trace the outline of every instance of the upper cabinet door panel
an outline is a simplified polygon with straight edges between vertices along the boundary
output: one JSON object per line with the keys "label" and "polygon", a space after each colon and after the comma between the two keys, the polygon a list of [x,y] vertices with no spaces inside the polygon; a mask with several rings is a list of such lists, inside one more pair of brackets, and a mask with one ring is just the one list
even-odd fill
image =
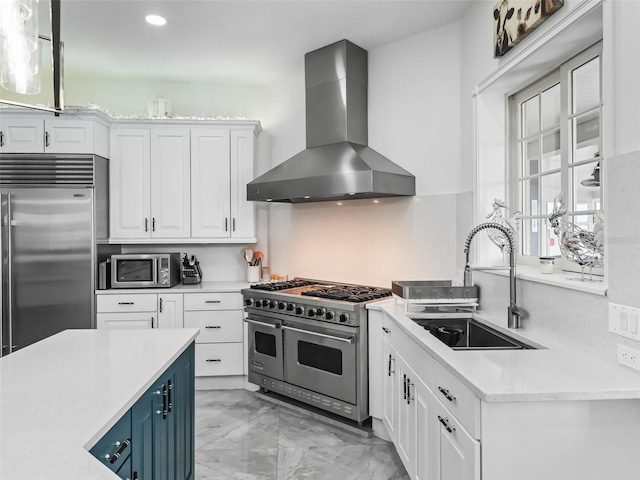
{"label": "upper cabinet door panel", "polygon": [[94,140],[93,136],[94,132],[92,121],[88,121],[76,120],[77,121],[49,119],[45,121],[45,152],[50,153],[84,153],[89,154],[93,153],[93,148]]}
{"label": "upper cabinet door panel", "polygon": [[229,130],[225,129],[202,128],[191,130],[191,188],[192,210],[192,237],[201,238],[219,238],[230,237],[231,222],[230,215],[230,186],[229,182],[230,170],[230,155]]}
{"label": "upper cabinet door panel", "polygon": [[255,237],[255,203],[247,200],[246,190],[247,183],[253,180],[254,172],[254,136],[253,131],[231,131],[231,210],[232,224],[231,228],[233,237]]}
{"label": "upper cabinet door panel", "polygon": [[148,238],[150,234],[150,194],[149,190],[150,176],[150,135],[148,129],[112,129],[111,134],[110,188],[111,196],[110,202],[111,236],[115,238]]}
{"label": "upper cabinet door panel", "polygon": [[190,140],[188,128],[157,128],[151,130],[151,236],[162,238],[188,238],[190,234]]}
{"label": "upper cabinet door panel", "polygon": [[0,121],[1,140],[0,152],[7,153],[40,153],[44,152],[44,124],[42,119],[28,118],[11,118],[11,116],[4,116]]}

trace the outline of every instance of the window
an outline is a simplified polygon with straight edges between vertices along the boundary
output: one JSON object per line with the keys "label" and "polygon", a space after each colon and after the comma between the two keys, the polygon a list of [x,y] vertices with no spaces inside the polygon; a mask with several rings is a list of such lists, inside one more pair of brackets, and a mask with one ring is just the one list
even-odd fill
{"label": "window", "polygon": [[560,68],[509,98],[509,110],[511,126],[509,159],[512,174],[510,185],[511,204],[522,213],[519,240],[519,263],[533,263],[540,256],[553,256],[560,255],[557,239],[547,220],[554,207],[554,198],[562,192],[567,210],[566,221],[573,223],[588,231],[593,231],[596,212],[603,209],[603,187],[600,173],[603,159],[601,148],[602,143],[601,120],[602,106],[601,79],[601,41],[559,67]]}

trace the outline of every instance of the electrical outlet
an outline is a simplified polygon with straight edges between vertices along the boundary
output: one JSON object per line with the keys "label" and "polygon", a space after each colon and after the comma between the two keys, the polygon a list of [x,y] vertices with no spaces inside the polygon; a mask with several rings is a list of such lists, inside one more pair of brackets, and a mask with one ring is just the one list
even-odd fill
{"label": "electrical outlet", "polygon": [[621,344],[618,344],[618,351],[617,355],[618,359],[618,363],[634,369],[636,370],[640,370],[640,351],[631,348]]}
{"label": "electrical outlet", "polygon": [[609,328],[610,332],[614,333],[633,340],[640,341],[640,309],[623,305],[613,303],[609,303]]}

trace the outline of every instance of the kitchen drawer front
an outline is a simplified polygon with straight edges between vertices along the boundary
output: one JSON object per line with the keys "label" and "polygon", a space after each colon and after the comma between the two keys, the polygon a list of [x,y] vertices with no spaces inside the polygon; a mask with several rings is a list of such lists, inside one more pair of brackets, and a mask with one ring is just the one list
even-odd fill
{"label": "kitchen drawer front", "polygon": [[243,308],[242,297],[241,293],[196,293],[192,294],[184,294],[184,307],[185,311],[212,310],[240,310]]}
{"label": "kitchen drawer front", "polygon": [[430,387],[434,395],[456,418],[474,438],[480,439],[480,399],[466,386],[458,379],[441,365],[434,360],[433,371],[434,374],[432,378]]}
{"label": "kitchen drawer front", "polygon": [[157,312],[157,294],[125,294],[117,295],[97,295],[96,306],[98,313],[107,312]]}
{"label": "kitchen drawer front", "polygon": [[184,319],[184,324],[185,328],[200,328],[200,333],[196,339],[196,343],[218,343],[243,342],[243,325],[242,312],[237,310],[224,310],[222,311],[191,311],[185,312]]}
{"label": "kitchen drawer front", "polygon": [[157,328],[157,315],[153,312],[133,312],[129,313],[96,313],[96,321],[97,329],[105,329],[109,328],[114,329],[134,329]]}
{"label": "kitchen drawer front", "polygon": [[197,344],[195,354],[195,376],[213,376],[242,375],[243,371],[243,343],[228,343],[226,344]]}

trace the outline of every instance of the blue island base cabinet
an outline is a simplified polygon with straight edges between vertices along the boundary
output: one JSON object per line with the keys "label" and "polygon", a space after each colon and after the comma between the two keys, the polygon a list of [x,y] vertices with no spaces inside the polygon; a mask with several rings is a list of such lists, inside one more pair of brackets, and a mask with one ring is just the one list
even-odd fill
{"label": "blue island base cabinet", "polygon": [[91,453],[121,478],[135,480],[190,480],[194,477],[194,345],[192,343],[187,349],[154,383],[106,435],[91,449]]}

